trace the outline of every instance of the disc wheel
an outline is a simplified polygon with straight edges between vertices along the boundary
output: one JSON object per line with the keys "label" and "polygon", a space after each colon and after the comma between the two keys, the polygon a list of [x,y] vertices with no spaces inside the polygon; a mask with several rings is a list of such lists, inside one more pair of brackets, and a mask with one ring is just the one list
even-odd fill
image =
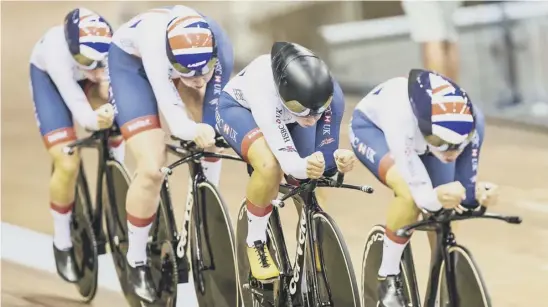
{"label": "disc wheel", "polygon": [[[470,252],[464,246],[455,245],[448,248],[455,273],[455,279],[457,294],[457,298],[460,306],[491,307],[491,301],[488,292],[478,268]],[[448,294],[447,285],[447,281],[445,275],[445,267],[447,264],[443,261],[440,272],[438,299],[440,307],[451,307]]]}
{"label": "disc wheel", "polygon": [[234,256],[234,233],[228,211],[215,187],[210,182],[203,182],[198,185],[197,194],[197,207],[193,208],[190,229],[190,246],[192,269],[196,294],[200,307],[217,306],[239,306],[239,296],[236,267]]}
{"label": "disc wheel", "polygon": [[314,275],[311,274],[316,274],[318,282],[318,291],[319,297],[315,297],[311,296],[311,301],[318,305],[322,305],[326,303],[330,303],[334,306],[360,306],[359,292],[353,267],[348,250],[339,229],[331,217],[323,212],[318,212],[313,214],[312,220],[316,239],[313,247],[309,247],[310,249],[314,248],[316,257],[313,261],[312,267],[308,263],[306,269],[308,280]]}
{"label": "disc wheel", "polygon": [[[362,298],[362,306],[377,306],[379,298],[377,293],[378,283],[378,273],[382,260],[383,244],[385,228],[381,225],[375,225],[368,234],[364,249],[362,264],[361,292]],[[409,243],[404,251],[400,265],[400,269],[403,283],[404,291],[407,301],[411,303],[411,306],[419,306],[420,304],[416,282],[416,277],[415,275],[410,243]]]}

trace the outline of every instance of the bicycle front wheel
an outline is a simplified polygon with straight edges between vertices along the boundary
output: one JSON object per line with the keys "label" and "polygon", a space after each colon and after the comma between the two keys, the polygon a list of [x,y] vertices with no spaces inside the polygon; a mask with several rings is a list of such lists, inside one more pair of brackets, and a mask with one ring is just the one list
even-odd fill
{"label": "bicycle front wheel", "polygon": [[[374,225],[368,235],[364,249],[362,264],[361,291],[362,295],[362,306],[377,306],[378,300],[377,288],[378,286],[378,271],[382,262],[383,244],[385,229],[383,225]],[[401,276],[403,281],[404,293],[408,302],[413,306],[420,306],[420,300],[411,249],[411,243],[409,242],[403,253],[400,265]]]}
{"label": "bicycle front wheel", "polygon": [[[486,287],[477,265],[474,260],[469,250],[464,247],[459,245],[455,245],[448,248],[455,274],[455,281],[449,281],[455,284],[458,306],[491,307],[491,301]],[[444,260],[441,267],[438,289],[438,299],[440,307],[458,307],[450,304],[447,285],[447,281],[445,274],[445,266],[447,265]]]}
{"label": "bicycle front wheel", "polygon": [[75,203],[73,211],[73,217],[70,225],[71,229],[71,237],[73,244],[75,259],[78,269],[81,275],[80,278],[76,284],[79,292],[86,302],[92,301],[96,294],[98,282],[98,251],[96,238],[93,229],[91,212],[93,212],[83,165],[81,162],[78,178],[75,196]]}
{"label": "bicycle front wheel", "polygon": [[192,269],[197,298],[200,306],[239,306],[238,280],[234,256],[235,252],[235,238],[228,210],[215,186],[205,180],[197,185],[196,201],[197,207],[193,208],[190,229],[190,246]]}
{"label": "bicycle front wheel", "polygon": [[332,218],[324,212],[315,212],[312,217],[313,223],[314,246],[316,257],[312,261],[312,267],[307,263],[306,271],[307,277],[308,293],[310,293],[310,277],[314,274],[317,276],[319,297],[315,297],[316,305],[329,306],[360,306],[359,293],[356,278],[348,249],[340,231]]}

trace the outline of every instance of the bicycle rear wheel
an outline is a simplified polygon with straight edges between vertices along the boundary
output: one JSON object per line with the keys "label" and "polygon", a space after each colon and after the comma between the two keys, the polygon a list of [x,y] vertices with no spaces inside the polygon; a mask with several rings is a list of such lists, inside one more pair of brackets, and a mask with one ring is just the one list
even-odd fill
{"label": "bicycle rear wheel", "polygon": [[238,280],[234,256],[235,252],[235,240],[232,225],[228,211],[218,191],[211,183],[205,181],[198,184],[196,199],[197,207],[193,208],[190,229],[190,248],[193,278],[198,302],[201,307],[212,306],[240,306]]}
{"label": "bicycle rear wheel", "polygon": [[[382,262],[383,242],[385,230],[384,226],[375,224],[372,228],[367,237],[362,262],[361,294],[362,296],[362,306],[377,306],[378,300],[377,288],[378,286],[378,271]],[[411,303],[411,306],[420,306],[420,300],[414,267],[411,248],[411,243],[409,242],[403,254],[400,264],[401,277],[403,281],[404,291],[408,303]]]}
{"label": "bicycle rear wheel", "polygon": [[310,277],[316,274],[318,282],[318,289],[319,297],[314,299],[317,305],[324,303],[332,302],[331,306],[360,306],[359,290],[358,289],[356,278],[348,249],[341,233],[333,219],[324,212],[315,212],[312,217],[313,223],[312,228],[316,232],[310,235],[315,235],[314,241],[317,245],[316,252],[316,258],[312,267],[307,263],[306,271],[307,277],[307,285],[310,285]]}
{"label": "bicycle rear wheel", "polygon": [[[455,280],[457,293],[457,299],[460,306],[489,307],[492,306],[490,298],[486,287],[477,265],[474,260],[469,250],[464,247],[459,245],[455,245],[448,248],[453,265],[455,276]],[[445,260],[441,266],[439,283],[438,288],[438,299],[440,307],[451,307],[449,300],[447,286],[447,281],[445,275]]]}

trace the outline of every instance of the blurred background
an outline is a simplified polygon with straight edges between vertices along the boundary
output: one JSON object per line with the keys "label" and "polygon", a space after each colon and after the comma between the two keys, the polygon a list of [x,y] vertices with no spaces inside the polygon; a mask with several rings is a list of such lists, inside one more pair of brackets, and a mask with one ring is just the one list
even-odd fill
{"label": "blurred background", "polygon": [[[225,28],[234,45],[236,61],[235,73],[258,55],[269,52],[273,40],[285,40],[297,42],[317,52],[328,64],[343,88],[347,103],[341,134],[341,147],[350,148],[346,127],[355,104],[373,87],[389,78],[407,75],[410,68],[429,67],[451,76],[468,91],[473,101],[483,109],[489,120],[481,160],[479,179],[493,181],[501,185],[501,203],[494,211],[522,216],[525,222],[517,227],[494,222],[471,222],[459,228],[458,240],[472,250],[487,283],[495,306],[544,306],[548,300],[546,275],[548,266],[548,1],[465,1],[454,3],[442,1],[426,7],[399,1],[193,1],[178,2],[158,1],[77,1],[2,2],[1,6],[1,103],[2,187],[2,306],[80,306],[73,286],[61,282],[52,268],[51,243],[52,224],[47,200],[50,160],[37,128],[29,88],[29,59],[33,46],[48,28],[61,23],[69,10],[79,6],[85,6],[105,16],[115,28],[135,15],[150,8],[178,4],[190,6],[215,19]],[[366,235],[373,224],[384,222],[385,206],[393,195],[359,165],[346,179],[353,183],[370,184],[377,189],[373,196],[364,196],[356,192],[334,190],[331,198],[345,203],[330,202],[326,208],[338,223],[349,247],[358,278]],[[228,162],[223,164],[221,192],[230,209],[233,222],[244,193],[247,177],[244,165]],[[429,256],[425,235],[417,233],[412,240],[420,286],[424,289]],[[93,306],[125,306],[124,300],[118,292],[102,288]],[[187,186],[186,170],[173,175],[175,201],[183,205]],[[91,151],[83,154],[90,186],[95,189],[96,154]],[[26,242],[12,232],[13,228],[44,234],[42,241]],[[296,221],[295,210],[287,209],[281,213],[290,232]],[[126,160],[130,171],[134,164],[129,154]],[[292,252],[293,235],[287,235],[288,243]]]}
{"label": "blurred background", "polygon": [[[272,41],[285,40],[298,42],[320,54],[328,63],[347,94],[363,95],[379,83],[391,77],[407,74],[409,68],[424,66],[421,43],[413,39],[412,31],[423,31],[420,27],[453,27],[458,34],[455,44],[458,50],[458,59],[455,64],[461,72],[455,77],[470,94],[474,102],[480,105],[490,115],[530,123],[548,125],[548,56],[548,3],[541,1],[455,1],[441,1],[440,8],[420,7],[414,8],[411,2],[407,11],[400,1],[225,1],[190,1],[185,3],[215,18],[224,26],[234,44],[237,70],[242,68],[258,54],[269,53]],[[155,1],[151,2],[120,2],[120,22],[144,9],[170,3]],[[445,20],[440,24],[431,14],[441,14]],[[417,18],[425,20],[419,25]]]}

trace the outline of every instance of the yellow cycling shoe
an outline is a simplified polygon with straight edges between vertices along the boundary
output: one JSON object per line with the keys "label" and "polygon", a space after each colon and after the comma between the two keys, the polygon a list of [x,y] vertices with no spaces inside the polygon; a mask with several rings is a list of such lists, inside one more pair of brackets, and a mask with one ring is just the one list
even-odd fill
{"label": "yellow cycling shoe", "polygon": [[252,275],[259,281],[269,281],[278,277],[280,273],[273,260],[266,245],[261,241],[255,241],[253,247],[247,247],[247,252],[249,260]]}

